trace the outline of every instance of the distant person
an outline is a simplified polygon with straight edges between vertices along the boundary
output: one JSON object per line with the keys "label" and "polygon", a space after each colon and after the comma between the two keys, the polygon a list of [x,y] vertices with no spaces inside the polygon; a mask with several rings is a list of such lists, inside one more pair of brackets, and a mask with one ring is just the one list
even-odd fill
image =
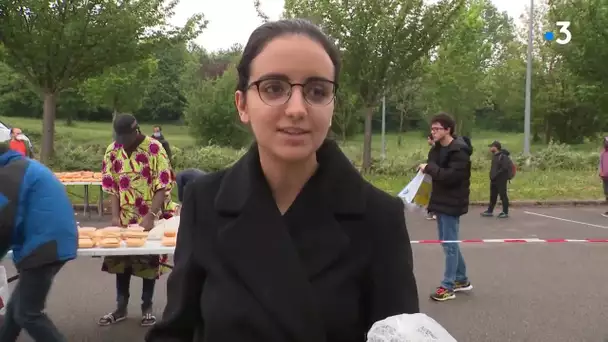
{"label": "distant person", "polygon": [[171,150],[170,145],[168,142],[165,138],[162,132],[162,127],[157,125],[153,127],[153,132],[152,137],[160,142],[163,147],[165,150],[170,161],[171,159],[172,161],[172,154]]}
{"label": "distant person", "polygon": [[[470,161],[471,149],[463,139],[455,135],[455,121],[451,116],[445,113],[440,113],[431,119],[431,132],[436,143],[429,152],[427,164],[420,164],[419,169],[432,177],[432,192],[428,209],[437,215],[437,222],[439,239],[443,241],[452,241],[459,240],[459,225],[460,217],[468,212],[470,189],[471,163]],[[472,286],[467,276],[465,262],[457,243],[443,243],[442,246],[446,257],[444,278],[440,285],[430,297],[437,301],[445,301],[455,298],[455,292],[472,290]]]}
{"label": "distant person", "polygon": [[[142,134],[135,116],[128,114],[118,114],[113,123],[116,139],[106,150],[102,164],[102,190],[110,195],[112,206],[112,226],[126,227],[130,224],[137,224],[148,231],[153,228],[155,220],[172,217],[176,208],[167,195],[172,189],[174,184],[173,173],[166,153],[158,141]],[[140,325],[146,327],[156,323],[156,318],[153,314],[153,298],[156,281],[168,269],[163,266],[167,260],[167,255],[135,255],[131,256],[110,256],[103,259],[102,271],[116,275],[116,309],[100,318],[97,323],[103,327],[126,320],[130,293],[131,277],[142,278],[141,316]]]}
{"label": "distant person", "polygon": [[[599,170],[599,175],[602,180],[604,193],[607,203],[608,201],[608,137],[605,137],[603,143],[604,150],[600,153]],[[601,215],[608,218],[608,210]]]}
{"label": "distant person", "polygon": [[12,128],[10,132],[10,136],[9,147],[11,150],[19,152],[23,156],[30,158],[33,158],[33,154],[29,145],[24,135],[23,134],[21,129],[17,128]]}
{"label": "distant person", "polygon": [[[435,144],[432,133],[427,136],[427,141],[428,145],[432,148]],[[429,211],[427,207],[427,220],[436,220],[436,215]]]}
{"label": "distant person", "polygon": [[64,186],[47,167],[34,160],[26,158],[20,153],[10,149],[7,143],[0,143],[0,220],[0,261],[5,257],[10,248],[13,252],[12,257],[16,268],[20,275],[20,280],[14,289],[6,307],[6,313],[3,323],[0,327],[0,342],[15,342],[24,329],[35,342],[63,342],[67,341],[44,312],[46,300],[56,275],[69,260],[75,259],[77,255],[78,235],[74,211]]}
{"label": "distant person", "polygon": [[496,217],[501,218],[507,218],[509,213],[509,202],[507,190],[508,186],[508,181],[510,180],[513,168],[513,163],[510,157],[510,152],[502,147],[501,143],[495,140],[489,147],[490,153],[493,153],[490,172],[490,200],[488,209],[480,215],[484,217],[492,217],[497,201],[499,195],[502,203],[502,212]]}

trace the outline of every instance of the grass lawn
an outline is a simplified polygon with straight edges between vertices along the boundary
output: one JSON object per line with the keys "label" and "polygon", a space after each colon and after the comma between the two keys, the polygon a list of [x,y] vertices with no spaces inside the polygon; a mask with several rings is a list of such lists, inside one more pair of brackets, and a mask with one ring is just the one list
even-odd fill
{"label": "grass lawn", "polygon": [[[509,193],[512,200],[530,200],[603,199],[601,180],[598,177],[596,171],[579,172],[560,170],[550,172],[534,171],[519,171],[510,185]],[[56,129],[57,135],[82,144],[109,144],[111,137],[111,125],[107,123],[76,122],[74,126],[67,127],[63,121],[57,121]],[[516,134],[485,131],[479,131],[472,138],[476,153],[487,153],[487,145],[494,140],[500,140],[504,147],[515,153],[521,151],[523,146],[523,134]],[[401,146],[398,145],[398,138],[396,134],[387,134],[386,149],[387,158],[398,156],[403,151],[411,151],[416,150],[427,151],[426,140],[421,132],[403,133]],[[194,145],[194,141],[188,134],[188,126],[182,126],[163,124],[163,133],[171,144],[183,148],[187,148]],[[488,171],[474,171],[471,181],[471,201],[486,201],[489,195]],[[398,193],[410,180],[410,176],[401,177],[368,175],[367,178],[378,187],[392,194]],[[9,117],[1,119],[12,125],[22,128],[26,134],[32,132],[39,134],[41,130],[41,120]],[[355,159],[360,159],[362,146],[362,135],[341,144],[345,153]],[[374,135],[372,156],[379,158],[382,150],[381,135]],[[83,202],[79,198],[83,192],[82,187],[69,187],[75,202]],[[598,151],[598,144],[589,143],[576,146],[577,150]],[[90,196],[93,204],[97,200],[99,191],[92,187]],[[141,124],[144,133],[151,133],[153,124]],[[544,145],[532,145],[532,151],[541,147]]]}

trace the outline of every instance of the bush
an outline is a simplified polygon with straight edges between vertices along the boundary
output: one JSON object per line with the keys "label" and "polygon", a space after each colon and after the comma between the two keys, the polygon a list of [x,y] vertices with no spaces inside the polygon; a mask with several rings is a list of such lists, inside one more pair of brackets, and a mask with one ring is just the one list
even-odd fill
{"label": "bush", "polygon": [[247,145],[252,139],[247,127],[240,122],[234,104],[234,94],[237,84],[237,76],[236,69],[232,66],[221,76],[215,79],[204,80],[186,96],[188,105],[185,110],[185,115],[190,131],[191,136],[195,138],[199,144],[204,146],[209,144],[239,148]]}
{"label": "bush", "polygon": [[[598,162],[598,154],[590,152],[581,152],[573,150],[570,146],[561,144],[550,144],[545,148],[538,151],[530,158],[530,166],[526,166],[526,158],[519,154],[511,155],[519,169],[551,171],[555,170],[588,171],[596,169]],[[239,149],[225,148],[217,146],[209,146],[205,147],[190,147],[184,148],[172,147],[173,155],[173,165],[177,171],[189,168],[198,168],[210,172],[220,170],[229,166],[237,160],[246,152],[245,148]],[[88,145],[76,144],[69,141],[57,145],[56,157],[51,164],[52,168],[59,171],[99,170],[103,156],[107,145],[100,145],[92,144]],[[405,152],[397,156],[391,156],[384,160],[377,158],[373,160],[371,173],[375,175],[390,176],[411,176],[419,164],[425,162],[427,157],[427,150],[420,149]],[[489,172],[491,156],[480,149],[472,155],[472,171]],[[344,149],[346,153],[357,167],[361,166],[360,153],[353,149]]]}

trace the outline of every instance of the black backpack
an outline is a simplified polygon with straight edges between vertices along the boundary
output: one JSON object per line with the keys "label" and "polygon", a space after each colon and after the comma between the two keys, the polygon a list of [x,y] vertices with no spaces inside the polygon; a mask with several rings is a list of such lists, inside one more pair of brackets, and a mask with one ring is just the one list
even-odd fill
{"label": "black backpack", "polygon": [[6,255],[10,246],[11,237],[14,229],[14,224],[17,212],[17,207],[19,199],[19,192],[23,178],[28,162],[25,158],[12,162],[0,168],[0,179],[3,179],[0,183],[0,259]]}

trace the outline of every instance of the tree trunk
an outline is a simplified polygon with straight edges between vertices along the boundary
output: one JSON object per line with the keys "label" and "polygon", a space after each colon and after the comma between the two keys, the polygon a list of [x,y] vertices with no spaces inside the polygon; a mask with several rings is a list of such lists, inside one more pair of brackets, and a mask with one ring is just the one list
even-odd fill
{"label": "tree trunk", "polygon": [[364,128],[364,142],[363,146],[362,167],[362,172],[366,173],[370,170],[371,166],[372,136],[372,118],[375,107],[368,107],[365,113]]}
{"label": "tree trunk", "polygon": [[402,144],[402,136],[403,132],[404,118],[406,115],[405,111],[402,111],[400,114],[399,130],[398,139],[397,143],[400,148]]}
{"label": "tree trunk", "polygon": [[40,157],[40,161],[44,164],[48,164],[53,156],[54,154],[54,140],[55,126],[57,93],[52,91],[45,90],[44,94],[43,117],[42,142]]}

